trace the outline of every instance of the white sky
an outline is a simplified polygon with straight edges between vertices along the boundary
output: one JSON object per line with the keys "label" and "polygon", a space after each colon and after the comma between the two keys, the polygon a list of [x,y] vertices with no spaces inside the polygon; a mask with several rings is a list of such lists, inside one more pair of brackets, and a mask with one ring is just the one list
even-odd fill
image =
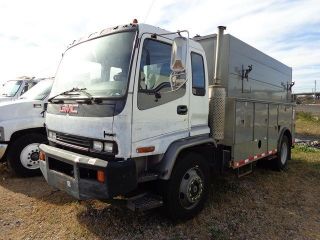
{"label": "white sky", "polygon": [[235,36],[293,68],[293,80],[296,81],[295,92],[306,91],[311,91],[314,86],[314,80],[319,80],[318,85],[320,90],[320,0],[222,0],[188,0],[156,0],[126,1],[92,0],[88,1],[76,0],[58,0],[50,1],[30,0],[26,1],[18,0],[0,0],[0,81],[23,75],[42,77],[53,76],[60,60],[61,54],[69,43],[82,36],[100,29],[129,22],[134,18],[146,23],[170,30],[187,29],[191,32],[191,36],[215,33],[218,25],[227,25],[227,32]]}

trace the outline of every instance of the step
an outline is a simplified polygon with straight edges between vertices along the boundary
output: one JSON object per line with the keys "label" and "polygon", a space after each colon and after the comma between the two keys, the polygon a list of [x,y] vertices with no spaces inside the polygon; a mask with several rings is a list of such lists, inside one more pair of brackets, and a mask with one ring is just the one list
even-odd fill
{"label": "step", "polygon": [[138,182],[140,183],[145,182],[156,180],[158,179],[159,175],[157,173],[151,172],[146,172],[141,174],[140,174],[138,178]]}
{"label": "step", "polygon": [[160,207],[163,205],[163,201],[161,196],[150,193],[145,193],[138,195],[128,199],[127,202],[127,206],[130,210],[135,211],[143,211],[151,209]]}
{"label": "step", "polygon": [[238,168],[237,170],[237,174],[238,178],[245,176],[252,173],[253,171],[253,163],[249,163],[251,164],[248,164]]}

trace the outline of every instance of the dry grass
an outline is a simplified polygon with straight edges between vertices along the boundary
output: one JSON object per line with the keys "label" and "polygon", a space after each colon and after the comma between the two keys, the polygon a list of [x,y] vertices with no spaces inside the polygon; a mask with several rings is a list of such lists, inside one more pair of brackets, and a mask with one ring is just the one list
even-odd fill
{"label": "dry grass", "polygon": [[[298,147],[293,150],[293,158],[289,164],[289,170],[285,172],[275,172],[267,168],[257,168],[251,175],[238,179],[232,174],[213,179],[208,202],[199,216],[187,222],[174,223],[164,217],[161,209],[140,213],[134,213],[122,207],[96,201],[78,202],[64,193],[53,189],[47,185],[43,178],[39,177],[26,179],[14,178],[9,175],[4,164],[0,164],[0,239],[216,239],[220,240],[229,239],[320,239],[320,152],[308,148]],[[299,121],[296,126],[300,128]]]}
{"label": "dry grass", "polygon": [[314,116],[313,117],[311,113],[298,112],[300,113],[297,113],[296,126],[296,133],[301,136],[306,137],[304,138],[320,139],[320,121],[319,117]]}
{"label": "dry grass", "polygon": [[2,177],[0,181],[0,194],[1,198],[0,213],[0,239],[285,239],[320,239],[320,152],[297,149],[293,151],[293,159],[287,172],[276,172],[263,168],[257,168],[254,173],[241,179],[228,175],[214,180],[211,189],[210,197],[203,212],[197,217],[185,223],[174,223],[166,219],[162,214],[161,209],[142,213],[134,213],[124,208],[97,201],[78,202],[62,192],[51,189],[41,177],[25,179],[13,178],[9,176],[3,164],[0,170]]}

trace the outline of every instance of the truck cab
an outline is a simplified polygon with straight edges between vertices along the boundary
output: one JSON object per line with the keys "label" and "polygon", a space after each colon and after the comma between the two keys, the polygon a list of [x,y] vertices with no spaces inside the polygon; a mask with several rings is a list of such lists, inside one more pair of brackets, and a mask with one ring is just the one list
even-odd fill
{"label": "truck cab", "polygon": [[[105,29],[73,42],[65,52],[57,72],[50,97],[46,115],[46,123],[49,144],[40,144],[40,169],[49,184],[64,191],[78,199],[111,199],[120,195],[128,197],[128,207],[132,209],[146,209],[163,205],[172,218],[190,218],[201,210],[208,193],[210,168],[221,169],[226,166],[231,166],[231,146],[219,146],[219,140],[213,137],[209,121],[210,111],[209,101],[210,97],[207,60],[204,48],[198,41],[180,36],[185,32],[169,32],[154,26],[133,23]],[[139,195],[132,197],[133,192],[137,192],[146,182],[151,183],[151,188]]]}
{"label": "truck cab", "polygon": [[17,99],[39,82],[37,80],[25,79],[18,79],[16,80],[10,80],[4,83],[0,89],[0,102],[5,102],[15,100]]}
{"label": "truck cab", "polygon": [[14,101],[0,103],[0,161],[7,161],[11,172],[20,177],[39,175],[40,171],[38,162],[39,160],[39,144],[47,142],[46,135],[46,131],[44,125],[45,110],[49,93],[53,83],[53,79],[47,79],[41,81],[35,86],[16,100]]}

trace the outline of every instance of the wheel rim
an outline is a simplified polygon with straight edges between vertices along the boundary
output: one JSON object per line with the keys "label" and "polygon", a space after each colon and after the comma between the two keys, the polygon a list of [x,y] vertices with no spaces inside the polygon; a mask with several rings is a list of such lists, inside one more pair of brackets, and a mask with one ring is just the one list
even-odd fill
{"label": "wheel rim", "polygon": [[288,147],[286,142],[283,142],[281,148],[281,162],[284,166],[285,162],[286,164],[288,152]]}
{"label": "wheel rim", "polygon": [[194,168],[189,169],[184,175],[181,180],[179,191],[179,199],[182,206],[186,209],[191,209],[195,207],[199,202],[201,200],[204,188],[203,179],[203,174],[199,168],[198,167],[194,167]]}
{"label": "wheel rim", "polygon": [[21,151],[20,158],[21,163],[25,168],[29,169],[34,170],[39,168],[39,143],[33,143],[28,145]]}

